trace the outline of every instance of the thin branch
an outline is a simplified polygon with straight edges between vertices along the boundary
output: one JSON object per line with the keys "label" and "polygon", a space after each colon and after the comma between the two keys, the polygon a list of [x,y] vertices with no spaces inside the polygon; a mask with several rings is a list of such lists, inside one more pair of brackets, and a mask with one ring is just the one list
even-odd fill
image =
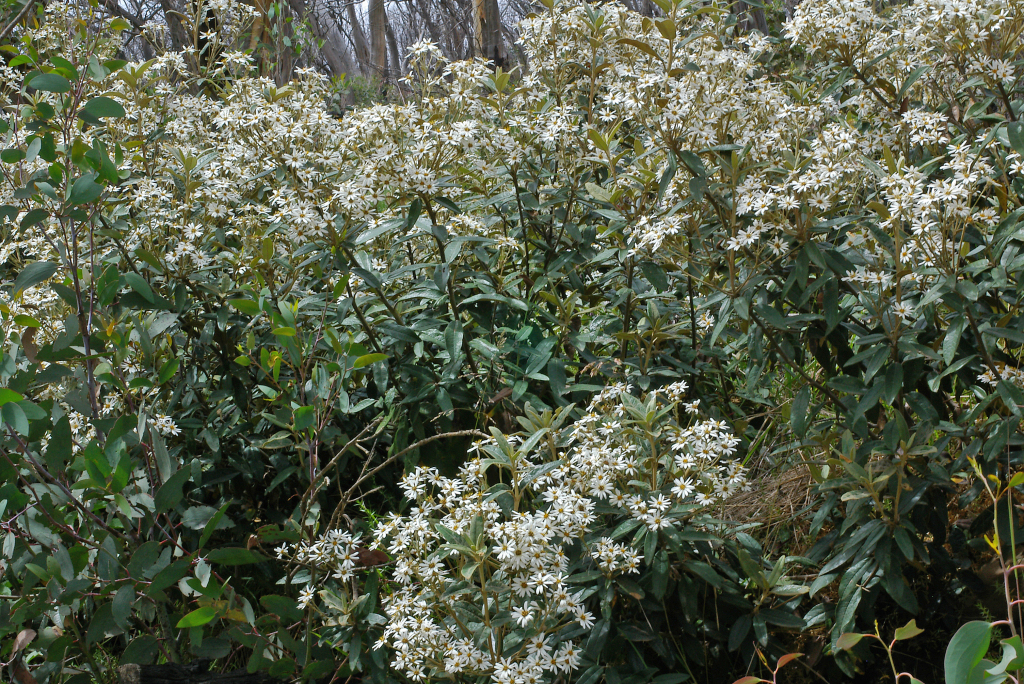
{"label": "thin branch", "polygon": [[34,9],[36,4],[34,0],[27,0],[25,5],[12,21],[4,28],[0,32],[0,41],[7,37],[20,22],[28,15],[29,11]]}
{"label": "thin branch", "polygon": [[[765,336],[774,350],[780,355],[782,359],[808,383],[820,391],[827,396],[836,408],[845,413],[846,408],[837,394],[829,388],[808,375],[804,369],[797,364],[789,357],[777,342],[764,322],[757,318],[757,317],[751,309],[750,313],[751,319],[765,332]],[[873,431],[869,429],[869,434],[874,435]]]}
{"label": "thin branch", "polygon": [[422,439],[413,444],[390,456],[379,465],[368,471],[367,467],[370,461],[369,457],[364,464],[363,469],[356,481],[345,493],[332,516],[330,527],[334,527],[336,523],[341,517],[347,504],[353,500],[353,495],[361,484],[374,476],[382,470],[396,461],[406,454],[427,444],[441,439],[458,437],[473,436],[484,438],[489,438],[490,436],[476,429],[469,429],[438,434]]}
{"label": "thin branch", "polygon": [[109,11],[113,15],[123,19],[129,23],[135,30],[141,34],[143,32],[145,25],[139,18],[129,13],[120,6],[117,0],[102,0],[103,7]]}

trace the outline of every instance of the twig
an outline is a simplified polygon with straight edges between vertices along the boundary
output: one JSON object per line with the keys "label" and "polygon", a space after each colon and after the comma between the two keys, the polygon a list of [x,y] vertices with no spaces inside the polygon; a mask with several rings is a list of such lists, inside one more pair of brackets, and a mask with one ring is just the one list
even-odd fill
{"label": "twig", "polygon": [[489,438],[487,434],[475,429],[469,429],[438,434],[423,439],[390,456],[380,464],[367,472],[370,459],[365,462],[363,469],[356,481],[345,493],[332,516],[330,527],[333,528],[343,513],[345,508],[355,492],[362,483],[371,478],[383,469],[411,451],[437,440],[453,437],[476,436],[483,438]]}
{"label": "twig", "polygon": [[22,21],[27,15],[30,10],[34,9],[36,4],[34,0],[27,0],[25,5],[14,19],[4,28],[0,32],[0,40],[2,40],[13,31],[14,27]]}
{"label": "twig", "polygon": [[127,12],[119,6],[117,0],[102,0],[103,6],[113,15],[123,19],[133,26],[133,28],[141,34],[144,31],[145,25],[139,18]]}
{"label": "twig", "polygon": [[772,347],[790,367],[794,369],[805,381],[816,388],[824,394],[839,408],[845,410],[841,400],[832,390],[811,377],[797,364],[788,356],[774,338],[766,324],[757,317],[752,310],[749,312],[753,321],[759,325],[766,334],[766,337]]}

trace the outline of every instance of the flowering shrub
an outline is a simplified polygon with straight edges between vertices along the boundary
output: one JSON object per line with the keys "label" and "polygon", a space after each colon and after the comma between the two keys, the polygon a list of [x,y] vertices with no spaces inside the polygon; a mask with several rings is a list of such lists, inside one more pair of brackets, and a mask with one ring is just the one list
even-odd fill
{"label": "flowering shrub", "polygon": [[[478,455],[461,466],[455,478],[442,477],[436,468],[417,466],[400,484],[412,507],[408,516],[392,514],[374,530],[374,545],[385,548],[394,562],[392,592],[382,602],[388,621],[374,648],[389,646],[395,654],[393,666],[416,681],[446,673],[466,677],[489,676],[493,682],[546,681],[579,667],[583,650],[569,635],[591,630],[596,620],[586,600],[622,574],[639,573],[645,545],[654,548],[660,533],[676,540],[687,523],[744,484],[743,467],[732,459],[737,441],[722,423],[708,419],[685,426],[685,415],[697,413],[696,402],[684,403],[686,384],[679,382],[637,398],[623,385],[609,386],[594,398],[583,416],[566,427],[574,406],[539,413],[526,404],[522,433],[507,437],[492,427],[492,437],[474,445]],[[320,542],[281,548],[282,555],[294,552],[294,561],[319,568],[344,587],[356,566],[356,539],[333,530]],[[339,619],[334,613],[350,603],[325,589],[330,624],[349,625],[348,616]],[[630,545],[614,541],[639,527]],[[305,589],[300,602],[312,601],[313,590]]]}
{"label": "flowering shrub", "polygon": [[[20,31],[3,78],[2,280],[0,390],[4,592],[0,634],[15,636],[40,681],[111,679],[108,662],[207,657],[305,679],[366,669],[382,682],[392,661],[407,675],[512,678],[659,676],[747,668],[760,651],[776,659],[800,630],[828,634],[830,678],[853,673],[867,647],[841,654],[837,638],[878,613],[919,612],[928,572],[953,574],[951,598],[978,584],[969,566],[998,516],[984,505],[969,529],[950,525],[949,507],[968,507],[983,489],[957,484],[969,459],[1007,483],[1020,458],[1021,377],[1021,28],[1019,0],[871,4],[806,0],[773,35],[743,34],[727,6],[658,0],[655,18],[610,5],[551,2],[519,27],[528,68],[510,75],[478,62],[448,62],[428,43],[413,47],[408,100],[329,115],[330,84],[308,69],[283,87],[251,74],[252,57],[234,49],[250,15],[239,3],[221,2],[220,62],[198,74],[193,54],[164,51],[143,65],[114,60],[121,21],[95,33],[87,8],[50,2],[38,27]],[[803,455],[819,489],[796,560],[715,518],[747,473],[793,454]],[[393,556],[394,569],[355,572],[370,535]],[[283,544],[294,563],[280,590],[266,549]],[[350,511],[357,500],[386,520],[374,531]],[[793,562],[816,576],[803,588],[784,579]],[[413,508],[398,516],[399,480]]]}

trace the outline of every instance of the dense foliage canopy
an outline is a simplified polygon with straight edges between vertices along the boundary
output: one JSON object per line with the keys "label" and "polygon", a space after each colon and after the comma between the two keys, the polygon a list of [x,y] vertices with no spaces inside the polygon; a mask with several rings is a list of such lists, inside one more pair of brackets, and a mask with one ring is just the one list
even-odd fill
{"label": "dense foliage canopy", "polygon": [[[5,343],[0,371],[1,656],[13,675],[43,682],[115,682],[117,664],[216,659],[219,666],[312,680],[553,682],[662,684],[787,673],[831,682],[901,667],[935,681],[971,683],[987,668],[999,682],[1024,663],[1015,566],[1022,441],[1024,200],[1024,4],[1019,0],[920,0],[892,3],[804,0],[790,19],[771,12],[770,34],[743,31],[726,4],[661,0],[652,18],[617,6],[552,0],[518,27],[527,65],[507,73],[482,61],[448,62],[430,42],[415,45],[403,97],[334,115],[331,82],[310,68],[279,87],[241,49],[246,11],[229,0],[217,4],[223,51],[205,67],[193,52],[165,52],[142,64],[116,59],[123,19],[99,25],[87,5],[53,2],[5,48],[0,197],[0,325]],[[983,659],[991,640],[1004,637],[1001,665]],[[951,641],[944,672],[930,660]],[[917,645],[928,659],[899,661]]]}

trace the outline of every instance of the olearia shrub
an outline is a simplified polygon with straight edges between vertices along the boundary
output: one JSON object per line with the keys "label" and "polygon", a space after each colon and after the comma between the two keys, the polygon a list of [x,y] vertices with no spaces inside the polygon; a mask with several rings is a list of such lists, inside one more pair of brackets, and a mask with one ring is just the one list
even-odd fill
{"label": "olearia shrub", "polygon": [[[224,1],[216,64],[198,67],[193,52],[175,53],[157,25],[147,27],[158,55],[140,64],[115,58],[125,24],[81,3],[49,3],[29,28],[15,28],[2,84],[0,369],[3,659],[22,658],[40,681],[113,681],[112,663],[216,657],[218,664],[308,679],[367,670],[380,682],[397,673],[554,677],[554,666],[529,665],[529,639],[543,636],[561,677],[678,681],[757,667],[759,652],[772,670],[797,641],[818,641],[828,679],[854,675],[880,653],[866,640],[843,652],[841,635],[913,612],[929,634],[954,631],[962,602],[986,589],[973,569],[988,551],[985,532],[1020,528],[1016,509],[987,504],[968,467],[1009,484],[1020,465],[1022,298],[1022,8],[1019,0],[889,3],[803,1],[788,22],[770,11],[772,34],[742,33],[727,4],[657,0],[654,16],[573,1],[550,3],[519,26],[526,66],[509,74],[480,61],[447,62],[429,42],[412,46],[406,100],[330,115],[330,83],[308,68],[283,86],[260,76],[240,44],[252,12]],[[797,463],[816,479],[811,504],[789,518],[810,542],[780,549],[755,521],[726,524],[731,489]],[[542,590],[530,565],[500,556],[539,546]],[[272,564],[273,547],[299,544],[287,576]],[[358,572],[364,552],[355,535],[393,559]],[[785,579],[797,563],[806,587]]]}
{"label": "olearia shrub", "polygon": [[[685,402],[686,383],[679,382],[635,397],[625,385],[608,386],[592,400],[583,415],[574,418],[574,405],[538,412],[527,403],[518,433],[507,435],[492,427],[492,437],[474,443],[474,455],[450,478],[431,467],[418,466],[401,479],[409,513],[388,515],[373,531],[372,547],[386,551],[388,592],[380,600],[386,620],[374,648],[390,648],[392,666],[415,681],[452,677],[473,682],[483,675],[497,683],[550,681],[584,667],[588,679],[601,675],[607,656],[602,649],[609,638],[622,638],[630,609],[622,604],[622,596],[642,597],[645,590],[662,600],[671,582],[669,574],[693,555],[688,543],[716,539],[707,531],[722,527],[712,513],[728,496],[746,485],[744,468],[735,459],[737,440],[722,422],[697,417],[697,402]],[[319,542],[282,547],[280,555],[320,571],[321,584],[306,573],[304,596],[324,614],[325,623],[350,630],[328,636],[351,650],[352,608],[361,585],[350,582],[357,562],[355,540],[332,531]],[[675,662],[685,668],[686,655],[679,653]]]}

